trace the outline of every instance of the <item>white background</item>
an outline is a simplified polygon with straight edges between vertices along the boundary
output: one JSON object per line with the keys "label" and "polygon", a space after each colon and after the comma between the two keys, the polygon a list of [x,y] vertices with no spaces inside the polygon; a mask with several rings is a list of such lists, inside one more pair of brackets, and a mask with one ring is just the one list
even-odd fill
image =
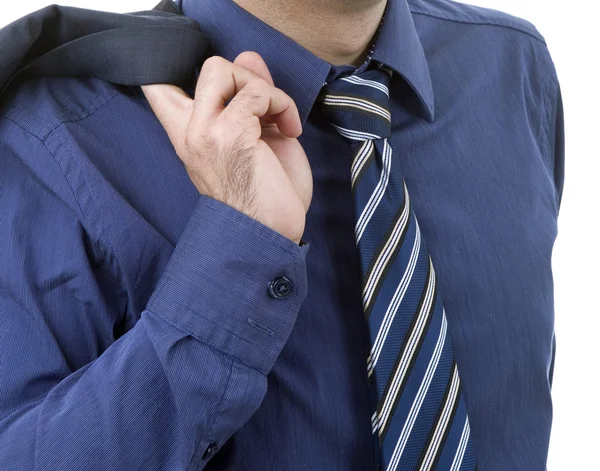
{"label": "white background", "polygon": [[[554,404],[554,420],[548,464],[549,471],[593,470],[600,471],[600,459],[596,458],[600,445],[598,426],[600,422],[600,392],[597,388],[600,356],[596,351],[599,341],[596,335],[600,327],[600,302],[598,298],[600,262],[598,218],[600,170],[600,120],[599,75],[600,51],[598,8],[595,0],[469,0],[473,4],[505,11],[531,21],[545,37],[555,63],[562,88],[565,111],[567,152],[565,187],[559,221],[559,234],[555,247],[553,261],[555,292],[557,348],[553,390]],[[111,11],[124,12],[152,9],[158,0],[55,0],[59,4]],[[1,10],[0,26],[53,2],[49,0],[6,1]]]}

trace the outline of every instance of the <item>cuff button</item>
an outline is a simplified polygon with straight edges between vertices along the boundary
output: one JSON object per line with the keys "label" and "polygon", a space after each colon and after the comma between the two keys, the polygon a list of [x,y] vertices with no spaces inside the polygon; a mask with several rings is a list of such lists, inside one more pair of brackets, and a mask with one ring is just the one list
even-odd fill
{"label": "cuff button", "polygon": [[286,297],[290,294],[292,290],[293,284],[290,279],[284,276],[281,276],[276,278],[269,282],[268,287],[268,292],[270,296],[274,299],[281,299]]}

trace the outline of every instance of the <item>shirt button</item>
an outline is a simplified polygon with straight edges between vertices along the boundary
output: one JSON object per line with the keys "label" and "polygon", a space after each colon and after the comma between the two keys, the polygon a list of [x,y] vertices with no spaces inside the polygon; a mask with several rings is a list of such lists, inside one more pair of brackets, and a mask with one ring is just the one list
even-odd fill
{"label": "shirt button", "polygon": [[213,442],[209,444],[202,457],[202,459],[210,460],[217,452],[219,448],[217,444]]}
{"label": "shirt button", "polygon": [[291,293],[293,284],[290,279],[284,276],[281,276],[276,278],[269,282],[268,287],[268,291],[270,296],[275,299],[281,299],[287,296]]}

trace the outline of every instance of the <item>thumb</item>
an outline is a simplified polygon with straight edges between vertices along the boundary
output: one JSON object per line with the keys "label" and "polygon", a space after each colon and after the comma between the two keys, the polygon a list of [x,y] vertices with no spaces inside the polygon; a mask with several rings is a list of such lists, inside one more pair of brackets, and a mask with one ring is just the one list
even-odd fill
{"label": "thumb", "polygon": [[193,101],[186,92],[177,86],[166,84],[154,84],[152,85],[144,85],[141,87],[153,111],[168,135],[170,140],[174,147],[178,148],[179,143],[182,143],[185,137],[185,133],[192,115]]}

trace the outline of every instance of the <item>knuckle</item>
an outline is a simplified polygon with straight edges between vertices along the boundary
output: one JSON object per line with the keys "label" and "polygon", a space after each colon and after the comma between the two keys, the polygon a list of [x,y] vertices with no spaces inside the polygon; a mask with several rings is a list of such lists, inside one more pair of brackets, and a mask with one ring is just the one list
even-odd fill
{"label": "knuckle", "polygon": [[212,56],[207,58],[202,65],[198,79],[199,84],[204,85],[208,84],[218,76],[223,74],[227,67],[232,65],[225,59],[218,56]]}
{"label": "knuckle", "polygon": [[218,143],[223,144],[227,142],[231,133],[228,127],[225,123],[219,122],[211,126],[208,131],[204,138],[203,142],[210,146],[216,146]]}
{"label": "knuckle", "polygon": [[256,108],[263,102],[263,96],[257,93],[252,92],[248,91],[241,99],[241,110],[244,115],[251,113]]}
{"label": "knuckle", "polygon": [[201,73],[209,73],[218,70],[224,66],[227,61],[223,58],[219,56],[211,56],[205,60],[203,64],[201,69]]}
{"label": "knuckle", "polygon": [[271,87],[263,78],[258,76],[254,76],[248,83],[248,85],[249,89],[258,94],[262,94]]}
{"label": "knuckle", "polygon": [[216,56],[212,56],[205,61],[200,70],[200,74],[198,78],[199,85],[205,86],[212,81],[216,76],[220,66],[218,61],[214,60],[210,61]]}
{"label": "knuckle", "polygon": [[262,61],[262,58],[257,52],[253,51],[244,51],[238,55],[238,59],[240,58],[244,58],[245,60],[258,61]]}
{"label": "knuckle", "polygon": [[269,93],[269,86],[266,81],[259,77],[257,77],[250,80],[244,89],[239,93],[240,97],[240,100],[244,102],[249,108],[253,108],[262,103]]}

